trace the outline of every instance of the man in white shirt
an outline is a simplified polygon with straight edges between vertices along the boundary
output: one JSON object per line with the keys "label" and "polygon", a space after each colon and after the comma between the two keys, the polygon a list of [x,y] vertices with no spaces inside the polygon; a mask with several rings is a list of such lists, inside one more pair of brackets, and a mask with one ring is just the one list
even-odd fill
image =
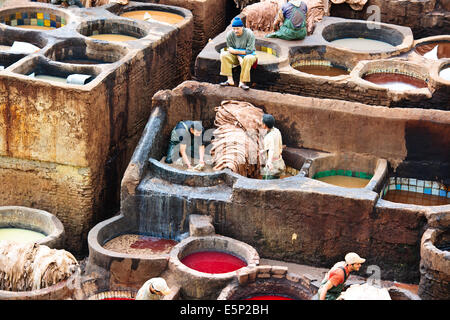
{"label": "man in white shirt", "polygon": [[166,295],[170,293],[170,290],[165,280],[161,277],[157,277],[149,280],[144,283],[144,284],[139,290],[136,296],[135,300],[160,300]]}
{"label": "man in white shirt", "polygon": [[263,144],[264,149],[260,151],[262,155],[264,155],[266,159],[265,167],[261,171],[261,173],[263,180],[274,179],[278,179],[285,170],[285,164],[282,158],[282,139],[280,131],[274,127],[275,121],[274,117],[269,114],[264,114],[262,118],[262,128],[268,130],[264,137]]}

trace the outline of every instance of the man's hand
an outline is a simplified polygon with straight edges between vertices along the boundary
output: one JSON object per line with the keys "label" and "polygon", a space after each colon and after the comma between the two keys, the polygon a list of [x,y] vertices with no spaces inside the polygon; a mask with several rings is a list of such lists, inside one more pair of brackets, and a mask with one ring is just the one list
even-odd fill
{"label": "man's hand", "polygon": [[245,51],[244,50],[240,50],[232,48],[228,48],[228,52],[232,53],[230,54],[240,55],[245,54]]}

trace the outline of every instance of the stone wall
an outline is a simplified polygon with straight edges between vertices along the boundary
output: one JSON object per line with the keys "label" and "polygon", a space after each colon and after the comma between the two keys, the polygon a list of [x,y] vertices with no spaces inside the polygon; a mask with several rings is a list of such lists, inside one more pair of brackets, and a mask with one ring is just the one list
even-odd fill
{"label": "stone wall", "polygon": [[[399,281],[418,281],[419,256],[418,249],[423,228],[429,218],[435,215],[435,211],[404,211],[400,206],[379,210],[377,206],[379,194],[367,189],[349,189],[332,186],[315,180],[300,176],[274,181],[264,181],[242,177],[229,173],[217,179],[215,184],[202,187],[196,183],[208,178],[206,173],[196,174],[174,172],[161,166],[155,167],[156,162],[132,179],[125,175],[122,185],[123,196],[147,198],[152,202],[163,194],[162,210],[169,206],[176,215],[202,214],[211,216],[217,233],[245,242],[254,247],[262,258],[266,258],[325,267],[329,267],[344,257],[347,252],[354,251],[368,259],[364,267],[374,264],[380,266],[382,279],[390,278]],[[450,119],[445,111],[412,109],[392,109],[336,100],[318,99],[256,90],[244,91],[239,88],[224,88],[217,85],[188,81],[172,90],[161,91],[154,96],[152,105],[168,115],[159,134],[154,140],[167,141],[172,127],[181,119],[202,119],[206,128],[211,127],[215,114],[214,109],[222,100],[231,99],[247,101],[274,115],[283,137],[283,143],[292,148],[305,148],[337,153],[349,152],[387,159],[391,165],[401,163],[408,155],[409,150],[405,141],[405,125],[414,119],[440,130],[432,139],[439,139],[449,127]],[[130,163],[129,169],[148,159],[149,151]],[[449,147],[448,142],[440,146],[436,153],[445,154]],[[159,160],[165,151],[163,147],[151,156]],[[127,208],[127,214],[135,215],[142,207]],[[421,150],[426,157],[426,147]],[[156,214],[168,215],[165,211]]]}
{"label": "stone wall", "polygon": [[365,20],[369,18],[373,20],[374,10],[367,10],[371,6],[377,6],[380,10],[381,22],[390,23],[409,27],[414,31],[415,38],[419,38],[433,35],[446,34],[450,33],[450,13],[449,2],[446,0],[430,0],[420,1],[398,0],[369,0],[361,11],[352,10],[348,4],[332,5],[330,15],[333,16],[354,19],[358,19]]}
{"label": "stone wall", "polygon": [[422,257],[420,269],[421,275],[419,287],[419,295],[424,299],[430,299],[449,300],[450,296],[450,252],[448,250],[439,250],[436,246],[441,241],[443,242],[439,244],[448,244],[450,240],[448,226],[447,226],[446,231],[433,228],[428,229],[424,234],[421,241],[421,255]]}
{"label": "stone wall", "polygon": [[[148,34],[143,40],[121,46],[120,63],[91,66],[72,66],[44,59],[55,43],[80,36],[74,29],[75,23],[59,31],[58,39],[47,33],[39,34],[47,40],[47,44],[39,53],[24,58],[0,73],[0,181],[0,205],[19,205],[46,210],[56,215],[65,226],[67,249],[77,255],[87,248],[86,240],[89,229],[96,223],[116,213],[119,209],[119,190],[122,177],[151,111],[151,98],[157,90],[171,88],[181,81],[180,76],[189,74],[188,67],[184,74],[177,65],[178,55],[186,52],[177,52],[191,36],[192,20],[179,28],[158,24],[152,25],[144,23],[138,26]],[[57,85],[44,81],[33,80],[26,76],[38,65],[45,65],[62,72],[79,73],[88,70],[97,77],[85,86]],[[9,28],[0,31],[12,39],[17,35],[31,34],[26,31],[14,32]],[[102,51],[117,50],[116,46],[110,43],[101,43]],[[98,13],[109,15],[103,8],[96,8],[91,12],[94,17]],[[83,22],[83,16],[72,15],[73,22]],[[103,60],[93,52],[90,58]],[[51,59],[57,56],[53,52],[47,56]]]}

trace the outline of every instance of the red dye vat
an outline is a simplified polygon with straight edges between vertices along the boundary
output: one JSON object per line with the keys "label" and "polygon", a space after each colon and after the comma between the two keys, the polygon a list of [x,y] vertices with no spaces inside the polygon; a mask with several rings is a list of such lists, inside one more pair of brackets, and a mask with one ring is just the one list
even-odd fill
{"label": "red dye vat", "polygon": [[408,88],[409,89],[422,88],[426,88],[428,84],[424,81],[407,75],[402,74],[390,73],[373,73],[375,74],[364,75],[363,79],[372,82],[376,84],[384,86],[394,90],[400,90]]}
{"label": "red dye vat", "polygon": [[243,300],[294,300],[293,298],[285,297],[286,296],[272,295],[261,295],[259,296],[254,296],[250,298]]}
{"label": "red dye vat", "polygon": [[173,247],[177,244],[177,241],[166,239],[159,238],[155,237],[149,237],[145,236],[131,244],[130,247],[136,249],[150,249],[155,252],[161,252]]}
{"label": "red dye vat", "polygon": [[248,265],[241,259],[236,257],[230,254],[216,251],[201,251],[203,252],[198,252],[188,255],[181,260],[181,262],[190,268],[201,272],[214,274],[231,272],[239,269]]}

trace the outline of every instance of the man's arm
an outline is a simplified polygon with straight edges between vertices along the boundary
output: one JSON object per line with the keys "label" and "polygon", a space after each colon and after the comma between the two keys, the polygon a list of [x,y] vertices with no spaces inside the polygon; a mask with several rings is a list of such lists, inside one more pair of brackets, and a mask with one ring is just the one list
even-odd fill
{"label": "man's arm", "polygon": [[274,21],[274,29],[275,31],[279,29],[281,25],[284,21],[284,15],[282,9],[279,9],[279,10],[276,17]]}
{"label": "man's arm", "polygon": [[205,150],[205,146],[203,145],[202,144],[199,148],[199,162],[200,164],[204,164],[204,158]]}
{"label": "man's arm", "polygon": [[327,291],[333,287],[333,284],[328,280],[322,288],[320,294],[319,300],[325,300],[327,292],[329,292]]}
{"label": "man's arm", "polygon": [[183,161],[187,166],[189,170],[191,167],[191,165],[186,153],[186,149],[187,145],[182,143],[180,146],[180,152],[182,156]]}
{"label": "man's arm", "polygon": [[256,50],[255,46],[255,42],[256,42],[255,36],[251,30],[250,29],[250,34],[245,51],[245,54],[251,54]]}

